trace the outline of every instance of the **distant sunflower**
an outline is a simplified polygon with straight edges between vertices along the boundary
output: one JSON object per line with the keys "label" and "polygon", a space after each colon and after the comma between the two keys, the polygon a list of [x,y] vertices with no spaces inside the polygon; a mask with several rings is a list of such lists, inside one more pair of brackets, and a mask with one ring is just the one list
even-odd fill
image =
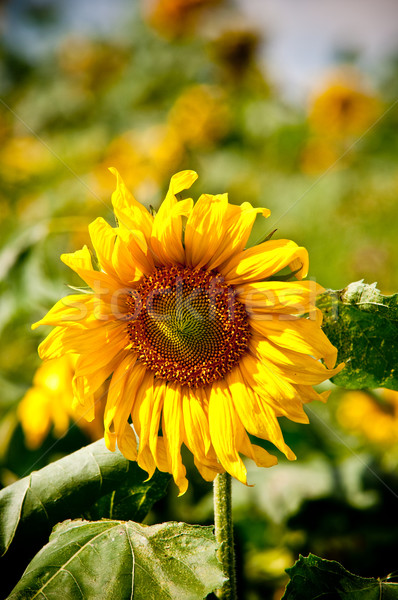
{"label": "distant sunflower", "polygon": [[[68,353],[61,357],[46,361],[39,367],[34,376],[33,383],[19,403],[17,412],[25,437],[25,442],[28,448],[33,450],[39,448],[52,428],[54,437],[63,437],[69,430],[71,419],[80,427],[92,441],[103,438],[104,430],[100,420],[87,421],[79,403],[75,401],[72,386],[72,381],[74,374],[74,366],[78,356]],[[97,390],[91,404],[95,404],[96,416],[103,415],[104,403],[102,399],[106,394],[106,385],[102,385]]]}
{"label": "distant sunflower", "polygon": [[239,454],[251,457],[258,466],[270,467],[278,460],[262,448],[251,443],[248,433],[271,442],[290,459],[296,458],[283,439],[277,417],[285,416],[296,422],[309,422],[302,403],[325,397],[311,388],[337,373],[341,367],[334,369],[337,352],[320,328],[322,315],[314,306],[315,296],[323,288],[310,281],[286,282],[283,277],[275,278],[275,274],[288,266],[299,280],[307,274],[308,255],[306,250],[289,240],[269,240],[249,249],[245,247],[257,214],[269,217],[269,209],[253,208],[247,201],[239,206],[229,204],[227,195],[202,195],[194,206],[192,199],[177,200],[176,195],[190,187],[198,176],[194,171],[183,171],[172,177],[167,195],[155,218],[129,193],[116,169],[110,169],[118,179],[112,200],[118,224],[115,229],[100,217],[88,227],[100,270],[94,270],[88,247],[61,257],[92,289],[91,293],[75,294],[61,299],[37,325],[46,324],[56,327],[40,345],[40,357],[50,359],[68,353],[78,353],[73,384],[75,397],[93,419],[93,393],[111,376],[104,418],[106,446],[113,451],[117,445],[122,453],[152,475],[156,467],[172,474],[182,494],[187,488],[186,470],[181,459],[181,447],[184,443],[192,453],[197,467],[204,479],[212,481],[217,473],[226,471],[246,484],[246,469]]}

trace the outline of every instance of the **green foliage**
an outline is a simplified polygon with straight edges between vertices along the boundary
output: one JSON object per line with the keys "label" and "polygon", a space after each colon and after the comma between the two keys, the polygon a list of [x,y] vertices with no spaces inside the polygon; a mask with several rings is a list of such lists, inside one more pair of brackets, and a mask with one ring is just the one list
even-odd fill
{"label": "green foliage", "polygon": [[332,381],[337,385],[353,389],[385,387],[398,391],[398,377],[396,368],[398,363],[398,294],[387,296],[382,295],[375,284],[369,285],[360,281],[351,284],[341,291],[328,291],[318,298],[317,306],[322,310],[324,317],[323,328],[330,341],[338,348],[338,360],[346,363],[345,368]]}
{"label": "green foliage", "polygon": [[337,562],[322,559],[311,554],[307,557],[301,556],[294,566],[286,570],[291,577],[282,600],[312,600],[317,598],[324,600],[334,600],[338,598],[342,600],[396,600],[398,596],[398,584],[369,578],[360,577],[347,571]]}
{"label": "green foliage", "polygon": [[201,600],[223,583],[221,568],[216,558],[216,544],[211,527],[194,526],[181,523],[164,523],[159,525],[145,526],[132,522],[106,520],[93,522],[76,520],[63,522],[55,528],[48,543],[34,558],[27,568],[21,580],[8,597],[9,600],[26,600],[37,598],[62,598],[66,600],[102,598],[116,600],[125,600],[134,596],[134,600]]}
{"label": "green foliage", "polygon": [[16,583],[26,565],[40,548],[47,542],[52,528],[55,524],[66,519],[83,516],[93,519],[108,518],[133,519],[138,522],[144,519],[154,503],[164,496],[171,476],[157,471],[151,479],[146,482],[147,474],[138,467],[136,463],[127,461],[118,450],[113,453],[106,449],[104,441],[100,440],[50,464],[0,491],[0,550],[4,558],[0,559],[4,571],[8,573],[7,581],[3,582],[3,588]]}
{"label": "green foliage", "polygon": [[157,472],[149,482],[143,483],[147,476],[135,463],[130,462],[118,451],[111,453],[105,446],[104,441],[100,440],[47,466],[7,487],[0,492],[0,543],[1,555],[5,554],[19,529],[34,539],[48,536],[53,526],[66,518],[77,516],[92,508],[99,518],[120,514],[139,520],[144,518],[154,502],[164,495],[170,475]]}

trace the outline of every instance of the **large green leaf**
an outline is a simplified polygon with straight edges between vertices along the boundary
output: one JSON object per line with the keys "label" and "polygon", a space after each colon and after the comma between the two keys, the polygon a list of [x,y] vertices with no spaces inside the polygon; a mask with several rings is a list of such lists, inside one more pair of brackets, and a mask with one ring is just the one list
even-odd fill
{"label": "large green leaf", "polygon": [[369,285],[360,281],[351,284],[341,291],[328,291],[319,297],[317,304],[324,316],[323,328],[330,341],[338,348],[338,360],[346,363],[345,368],[332,380],[335,384],[353,389],[373,388],[382,387],[398,390],[398,294],[386,297],[380,293],[375,284]]}
{"label": "large green leaf", "polygon": [[345,600],[398,600],[398,584],[370,578],[364,578],[353,574],[347,571],[337,562],[322,559],[311,554],[307,557],[300,556],[292,568],[286,570],[291,577],[282,600],[308,600],[318,598],[324,600],[334,600],[338,599]]}
{"label": "large green leaf", "polygon": [[0,544],[1,556],[7,551],[16,534],[26,544],[26,535],[37,543],[41,540],[41,545],[46,542],[53,526],[60,521],[82,515],[100,499],[107,495],[111,496],[92,508],[97,518],[110,516],[110,504],[115,513],[129,519],[141,520],[149,510],[155,501],[164,495],[170,475],[157,472],[149,482],[143,483],[147,476],[136,464],[125,459],[119,451],[113,452],[108,451],[102,439],[31,474],[0,492]]}
{"label": "large green leaf", "polygon": [[9,596],[9,600],[51,599],[74,600],[81,598],[90,600],[146,600],[201,600],[216,588],[221,586],[224,580],[220,564],[216,557],[217,544],[211,527],[204,527],[172,522],[151,526],[145,526],[129,521],[106,520],[93,522],[76,520],[62,523],[55,528],[48,543],[32,560],[21,579]]}

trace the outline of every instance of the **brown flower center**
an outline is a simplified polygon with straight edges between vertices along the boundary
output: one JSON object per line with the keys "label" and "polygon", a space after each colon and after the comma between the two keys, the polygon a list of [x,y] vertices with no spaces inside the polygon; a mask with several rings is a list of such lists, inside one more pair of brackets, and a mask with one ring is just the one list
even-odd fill
{"label": "brown flower center", "polygon": [[138,353],[140,361],[158,377],[192,387],[203,386],[223,377],[240,359],[247,349],[250,335],[247,314],[244,307],[235,297],[234,288],[226,285],[219,274],[185,267],[162,267],[156,269],[152,275],[144,278],[138,288],[130,292],[127,300],[129,311],[127,328],[132,349]]}

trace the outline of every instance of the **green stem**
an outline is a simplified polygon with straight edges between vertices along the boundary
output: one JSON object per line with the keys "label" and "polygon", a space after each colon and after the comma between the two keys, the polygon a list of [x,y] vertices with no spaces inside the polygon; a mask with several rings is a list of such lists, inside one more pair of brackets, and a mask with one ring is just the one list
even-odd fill
{"label": "green stem", "polygon": [[233,533],[232,508],[231,481],[231,476],[227,473],[222,473],[217,475],[214,481],[214,508],[215,530],[216,539],[219,545],[219,549],[217,553],[217,557],[222,564],[224,573],[227,578],[222,588],[216,591],[217,597],[221,600],[237,600],[235,560]]}

